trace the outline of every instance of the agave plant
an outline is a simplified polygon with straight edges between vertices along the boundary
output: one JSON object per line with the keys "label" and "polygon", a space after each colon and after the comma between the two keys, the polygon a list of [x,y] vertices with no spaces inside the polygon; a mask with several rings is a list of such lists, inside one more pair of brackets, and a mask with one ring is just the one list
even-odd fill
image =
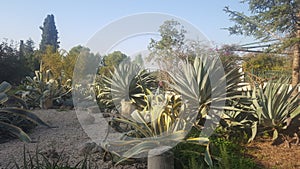
{"label": "agave plant", "polygon": [[[180,96],[173,93],[169,93],[165,95],[159,94],[155,95],[150,91],[148,91],[149,94],[145,96],[145,100],[146,104],[143,110],[139,110],[137,109],[131,114],[131,118],[124,118],[121,116],[114,119],[115,121],[126,124],[132,127],[130,131],[125,133],[121,140],[117,141],[107,142],[103,142],[103,147],[113,153],[117,155],[123,157],[117,162],[119,163],[130,158],[136,157],[153,149],[163,146],[169,146],[176,145],[177,143],[186,141],[195,142],[202,145],[208,146],[209,139],[203,137],[195,138],[186,138],[186,136],[193,124],[185,114],[185,108],[184,104],[181,100]],[[205,159],[210,166],[212,163],[208,149],[205,155]],[[117,152],[116,147],[124,147],[128,150],[124,152]]]}
{"label": "agave plant", "polygon": [[112,77],[104,77],[105,86],[102,90],[97,97],[97,99],[104,103],[109,107],[114,107],[114,104],[117,108],[121,107],[121,101],[126,102],[133,105],[137,108],[141,108],[142,105],[145,105],[144,98],[147,93],[147,89],[151,90],[154,83],[154,78],[146,70],[142,69],[137,65],[129,62],[124,62],[114,69],[114,72],[111,71]]}
{"label": "agave plant", "polygon": [[[107,144],[115,148],[118,145],[131,145],[130,149],[123,154],[124,159],[129,158],[141,153],[146,152],[151,149],[160,146],[164,143],[170,144],[188,141],[204,143],[207,145],[209,141],[207,137],[202,135],[196,138],[185,138],[190,128],[198,124],[196,123],[201,119],[208,116],[208,112],[210,109],[223,110],[238,111],[238,108],[226,106],[226,101],[230,100],[235,101],[246,96],[241,95],[239,80],[241,76],[236,69],[233,70],[222,76],[219,75],[222,71],[218,64],[218,60],[214,59],[208,60],[208,58],[200,57],[195,59],[193,66],[189,63],[183,64],[182,69],[178,70],[178,73],[171,72],[170,76],[172,77],[174,83],[169,86],[173,87],[175,92],[168,97],[159,94],[154,96],[150,91],[143,94],[145,103],[140,107],[143,109],[137,109],[131,113],[131,118],[115,118],[116,121],[130,125],[133,130],[129,131],[123,138],[124,140]],[[211,167],[212,163],[208,149],[206,150],[205,157],[206,161]],[[216,81],[211,82],[214,77]]]}
{"label": "agave plant", "polygon": [[239,73],[237,68],[232,69],[232,70],[225,74],[223,68],[218,59],[209,57],[202,56],[195,58],[193,65],[188,62],[182,65],[182,69],[181,69],[176,73],[171,72],[171,76],[174,82],[172,86],[178,93],[182,95],[183,101],[187,103],[188,111],[195,111],[199,112],[198,121],[204,118],[210,117],[214,115],[207,113],[211,110],[216,110],[214,114],[218,117],[221,117],[223,111],[242,111],[239,108],[231,106],[227,106],[227,102],[245,98],[240,90],[243,86],[240,82],[241,74]]}
{"label": "agave plant", "polygon": [[290,80],[282,78],[276,81],[269,81],[264,85],[260,85],[255,87],[252,93],[253,103],[253,107],[256,111],[256,117],[258,120],[253,127],[252,140],[256,136],[258,129],[262,129],[264,131],[268,131],[268,130],[273,132],[273,140],[277,139],[280,132],[288,127],[291,120],[300,114],[300,109],[299,105],[300,101],[299,96],[299,92],[292,94],[298,89],[298,85],[291,88],[290,85]]}
{"label": "agave plant", "polygon": [[41,70],[39,71],[35,71],[35,76],[32,78],[28,76],[26,78],[26,87],[25,91],[21,91],[22,98],[30,105],[33,107],[49,108],[53,106],[53,102],[56,101],[62,100],[63,99],[61,98],[71,93],[72,88],[71,87],[71,80],[69,79],[64,82],[63,83],[62,77],[57,78],[59,79],[54,79],[50,69],[45,71]]}
{"label": "agave plant", "polygon": [[9,83],[4,81],[0,85],[0,132],[7,132],[16,136],[22,140],[25,141],[30,142],[31,140],[29,136],[24,132],[25,127],[22,127],[20,122],[17,122],[16,120],[20,121],[21,118],[22,122],[26,121],[27,123],[36,124],[44,125],[45,126],[50,127],[49,125],[44,122],[38,117],[34,114],[25,109],[18,108],[14,107],[9,107],[5,106],[5,103],[8,99],[8,95],[5,93],[11,89],[11,85]]}

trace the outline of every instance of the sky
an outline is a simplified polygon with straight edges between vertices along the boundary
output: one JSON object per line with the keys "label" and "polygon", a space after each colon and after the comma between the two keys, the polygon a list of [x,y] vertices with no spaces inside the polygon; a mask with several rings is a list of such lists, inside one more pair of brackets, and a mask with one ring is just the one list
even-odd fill
{"label": "sky", "polygon": [[[0,31],[0,42],[5,39],[17,41],[31,39],[35,42],[37,48],[41,39],[41,30],[39,29],[48,13],[55,15],[55,21],[59,34],[58,33],[61,48],[68,51],[73,47],[79,45],[86,45],[93,36],[98,32],[110,24],[119,19],[136,14],[145,13],[162,13],[172,15],[183,19],[193,25],[200,31],[211,41],[216,45],[229,44],[241,44],[250,42],[251,38],[243,37],[245,36],[229,35],[227,30],[221,29],[233,25],[228,16],[223,10],[226,5],[232,9],[240,11],[247,11],[247,4],[239,4],[239,0],[188,0],[184,1],[174,0],[109,0],[106,1],[98,0],[75,1],[67,0],[35,1],[31,0],[24,1],[18,0],[1,1],[0,12],[0,18],[1,22]],[[145,20],[139,23],[145,24],[149,21]],[[132,51],[137,50],[132,48]],[[136,25],[129,25],[133,27]]]}

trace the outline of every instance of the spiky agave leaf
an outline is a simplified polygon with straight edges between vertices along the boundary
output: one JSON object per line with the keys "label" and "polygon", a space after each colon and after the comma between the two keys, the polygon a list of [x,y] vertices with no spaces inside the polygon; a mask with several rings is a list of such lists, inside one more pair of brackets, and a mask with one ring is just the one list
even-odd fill
{"label": "spiky agave leaf", "polygon": [[17,108],[5,107],[0,109],[0,112],[13,114],[14,115],[22,117],[25,119],[29,120],[34,123],[39,125],[43,125],[47,127],[52,127],[50,126],[42,120],[36,115],[25,109]]}
{"label": "spiky agave leaf", "polygon": [[[12,107],[1,107],[0,110],[0,129],[3,131],[7,131],[15,135],[24,141],[31,141],[31,140],[27,134],[19,127],[10,123],[10,120],[4,115],[17,116],[30,121],[36,124],[44,125],[45,126],[50,127],[49,125],[44,122],[38,117],[34,114],[25,109],[18,108]],[[11,88],[10,84],[6,82],[4,82],[0,84],[1,91],[0,96],[0,105],[4,105],[8,98],[6,94],[4,93],[6,92]],[[26,108],[26,104],[20,99],[16,97],[15,97],[18,102]]]}
{"label": "spiky agave leaf", "polygon": [[225,105],[224,102],[228,100],[232,100],[242,98],[244,97],[239,89],[244,86],[240,85],[240,80],[241,74],[235,69],[232,70],[225,74],[222,74],[222,66],[220,66],[218,59],[214,58],[209,58],[202,56],[195,58],[193,65],[189,63],[183,64],[182,70],[178,70],[178,74],[174,73],[171,73],[171,76],[175,84],[171,86],[180,94],[181,94],[183,99],[187,104],[190,110],[197,110],[204,118],[207,114],[208,108],[212,109],[223,110],[237,111],[241,109]]}
{"label": "spiky agave leaf", "polygon": [[276,81],[268,81],[265,86],[261,85],[257,86],[253,91],[252,95],[253,99],[253,106],[256,111],[256,117],[258,118],[257,127],[270,128],[274,130],[273,137],[274,141],[278,136],[278,132],[288,127],[288,123],[285,122],[289,119],[291,119],[300,114],[300,110],[299,105],[300,101],[299,97],[299,93],[293,95],[294,91],[298,89],[298,86],[293,86],[295,87],[290,88],[290,79],[285,78],[281,78]]}
{"label": "spiky agave leaf", "polygon": [[28,142],[31,142],[31,138],[20,128],[14,125],[0,121],[0,129],[7,131],[18,137],[20,140]]}
{"label": "spiky agave leaf", "polygon": [[0,84],[0,93],[4,93],[10,90],[12,86],[8,83],[9,82],[4,81]]}
{"label": "spiky agave leaf", "polygon": [[105,86],[101,93],[97,97],[101,101],[110,106],[116,104],[118,104],[114,106],[119,107],[121,100],[130,101],[138,108],[145,104],[144,98],[149,88],[151,91],[151,85],[153,85],[154,80],[152,76],[145,70],[141,69],[137,64],[127,63],[121,63],[119,66],[115,67],[114,72],[111,71],[112,77],[104,77],[103,82],[104,80]]}

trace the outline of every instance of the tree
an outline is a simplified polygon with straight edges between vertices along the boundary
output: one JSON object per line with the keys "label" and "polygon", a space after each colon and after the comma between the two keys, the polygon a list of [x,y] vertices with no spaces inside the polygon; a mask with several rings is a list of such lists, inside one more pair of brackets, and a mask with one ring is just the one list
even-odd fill
{"label": "tree", "polygon": [[[71,66],[71,67],[66,69],[68,73],[66,73],[73,76],[74,73],[76,73],[77,78],[85,78],[87,74],[88,75],[93,75],[97,72],[99,68],[102,64],[101,60],[101,56],[97,53],[96,54],[91,52],[89,48],[81,46],[77,46],[73,48],[69,51],[69,52],[64,60],[64,66],[65,68]],[[73,61],[69,63],[68,60],[73,60]],[[72,64],[74,64],[74,68],[73,66]],[[76,68],[75,66],[76,64]]]}
{"label": "tree", "polygon": [[68,53],[63,60],[63,67],[65,75],[67,79],[72,79],[73,75],[73,71],[78,57],[80,55],[80,51],[81,51],[83,47],[81,46],[75,46],[77,47],[73,47]]}
{"label": "tree", "polygon": [[58,32],[56,28],[54,19],[54,15],[50,14],[52,15],[47,15],[47,16],[44,21],[43,25],[44,26],[39,28],[42,30],[42,38],[40,44],[40,50],[44,53],[47,47],[48,46],[52,46],[53,51],[56,51],[59,47],[58,36]]}
{"label": "tree", "polygon": [[286,57],[280,56],[278,56],[271,54],[262,53],[254,54],[251,53],[244,56],[243,57],[243,65],[244,71],[249,72],[255,71],[256,72],[261,72],[270,70],[271,71],[286,71],[290,69],[288,65],[290,65],[289,64]]}
{"label": "tree", "polygon": [[19,49],[20,57],[25,60],[25,69],[26,75],[34,75],[34,71],[39,69],[39,61],[36,56],[35,53],[34,47],[34,43],[32,39],[27,39],[25,43],[23,42],[25,41],[21,40]]}
{"label": "tree", "polygon": [[111,77],[111,73],[109,73],[114,71],[114,67],[118,66],[121,62],[125,61],[129,61],[130,59],[127,55],[119,51],[114,51],[114,52],[107,55],[103,57],[103,66],[99,68],[99,74],[102,75],[109,77]]}
{"label": "tree", "polygon": [[235,46],[233,45],[223,45],[218,49],[216,49],[216,51],[222,62],[224,66],[224,71],[227,72],[231,71],[232,69],[237,68],[240,64],[242,60],[242,59],[239,55],[234,52]]}
{"label": "tree", "polygon": [[66,78],[71,79],[72,79],[74,71],[75,66],[77,63],[76,73],[83,75],[83,76],[87,74],[93,74],[97,71],[93,69],[96,68],[98,68],[101,63],[101,58],[99,54],[97,54],[91,53],[89,48],[79,45],[72,48],[63,59],[63,67],[64,73]]}
{"label": "tree", "polygon": [[143,54],[138,54],[134,59],[132,62],[135,64],[141,66],[139,67],[144,67],[144,61],[142,55]]}
{"label": "tree", "polygon": [[42,59],[41,57],[42,65],[42,70],[51,70],[52,74],[53,72],[53,76],[56,80],[56,78],[60,77],[63,71],[63,57],[58,51],[54,52],[53,53],[53,48],[51,46],[47,46],[46,50],[45,51],[43,55],[42,53]]}
{"label": "tree", "polygon": [[170,70],[174,65],[173,61],[174,62],[178,61],[178,59],[185,59],[186,57],[185,53],[184,52],[186,48],[185,47],[185,35],[186,31],[182,25],[177,21],[173,20],[166,20],[160,27],[158,31],[159,31],[161,38],[160,40],[155,40],[151,38],[150,45],[149,43],[148,49],[150,50],[150,54],[147,60],[150,61],[154,60],[162,69]]}
{"label": "tree", "polygon": [[271,41],[275,39],[278,43],[273,43],[272,47],[276,47],[278,49],[282,49],[293,48],[292,79],[292,85],[294,86],[299,83],[300,57],[300,0],[243,0],[242,3],[248,3],[250,13],[249,17],[243,13],[235,11],[229,9],[229,7],[225,7],[224,11],[229,14],[230,18],[236,24],[228,28],[230,34],[237,34],[249,36],[253,36],[263,42]]}
{"label": "tree", "polygon": [[20,53],[16,47],[14,46],[16,46],[12,41],[10,44],[5,41],[0,44],[0,82],[3,81],[7,81],[10,83],[15,84],[19,84],[24,76],[25,76],[25,65],[24,59],[21,58]]}

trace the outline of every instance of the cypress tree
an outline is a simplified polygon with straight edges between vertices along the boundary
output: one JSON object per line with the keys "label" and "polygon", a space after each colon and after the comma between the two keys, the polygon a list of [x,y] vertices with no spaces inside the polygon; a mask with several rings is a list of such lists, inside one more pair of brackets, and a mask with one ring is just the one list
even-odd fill
{"label": "cypress tree", "polygon": [[58,35],[58,31],[57,31],[54,19],[54,15],[52,13],[51,15],[47,15],[47,16],[44,21],[43,26],[40,27],[40,28],[42,31],[42,38],[40,44],[40,51],[45,52],[47,47],[47,46],[51,46],[53,50],[54,51],[55,51],[59,48]]}

